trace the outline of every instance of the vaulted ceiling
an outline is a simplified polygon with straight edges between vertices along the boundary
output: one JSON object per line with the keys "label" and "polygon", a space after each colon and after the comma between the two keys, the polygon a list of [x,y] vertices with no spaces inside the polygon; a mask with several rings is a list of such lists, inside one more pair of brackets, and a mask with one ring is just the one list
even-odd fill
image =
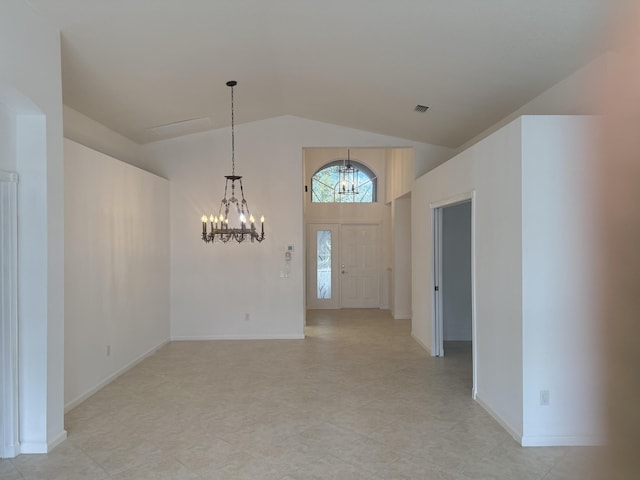
{"label": "vaulted ceiling", "polygon": [[[602,49],[602,31],[612,0],[64,0],[26,0],[61,29],[63,103],[137,142],[145,143],[168,136],[230,124],[229,90],[224,82],[236,79],[236,123],[240,123],[287,114],[433,144],[456,147],[483,131],[598,55]],[[194,120],[163,131],[152,127]],[[414,112],[416,104],[430,106],[426,113]]]}

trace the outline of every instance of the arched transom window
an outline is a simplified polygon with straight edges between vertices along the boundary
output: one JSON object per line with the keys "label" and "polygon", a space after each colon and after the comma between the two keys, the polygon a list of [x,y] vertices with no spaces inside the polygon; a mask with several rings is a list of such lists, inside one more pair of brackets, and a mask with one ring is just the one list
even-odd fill
{"label": "arched transom window", "polygon": [[358,186],[358,190],[357,194],[340,194],[340,170],[344,164],[344,160],[336,160],[322,166],[311,178],[311,201],[315,203],[373,203],[377,201],[377,179],[374,173],[368,167],[363,164],[353,160],[350,161],[351,165],[357,170]]}

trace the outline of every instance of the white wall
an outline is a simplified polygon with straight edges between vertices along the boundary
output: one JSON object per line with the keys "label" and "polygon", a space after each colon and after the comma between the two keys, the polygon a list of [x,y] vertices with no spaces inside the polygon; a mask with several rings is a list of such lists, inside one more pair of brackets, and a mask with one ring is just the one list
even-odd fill
{"label": "white wall", "polygon": [[443,340],[448,341],[472,341],[472,308],[471,255],[471,202],[465,202],[460,204],[447,207],[442,210],[442,282],[441,289],[443,309]]}
{"label": "white wall", "polygon": [[142,154],[142,149],[140,145],[96,121],[65,105],[63,108],[64,137],[86,146],[92,149],[120,160],[133,165],[137,165],[140,161]]}
{"label": "white wall", "polygon": [[169,340],[169,185],[167,181],[72,141],[65,139],[65,380],[65,402],[67,410],[79,403],[137,361]]}
{"label": "white wall", "polygon": [[16,114],[0,101],[0,170],[14,172],[16,171]]}
{"label": "white wall", "polygon": [[460,194],[476,191],[475,222],[475,254],[477,343],[477,381],[476,386],[478,399],[517,437],[522,436],[522,351],[521,232],[520,183],[521,121],[517,120],[417,180],[412,193],[413,320],[412,333],[416,339],[432,351],[432,296],[433,288],[431,203],[442,201]]}
{"label": "white wall", "polygon": [[392,200],[393,224],[393,261],[391,269],[393,289],[392,314],[395,319],[411,319],[411,285],[412,267],[411,244],[411,196],[408,194],[402,197]]}
{"label": "white wall", "polygon": [[[442,158],[442,148],[289,116],[284,116],[262,121],[238,125],[236,129],[236,151],[237,173],[244,176],[246,197],[253,211],[266,216],[266,240],[260,245],[205,245],[200,238],[200,218],[203,213],[217,210],[224,188],[224,175],[230,174],[230,128],[153,143],[145,146],[144,168],[170,180],[171,198],[171,338],[298,338],[303,336],[304,314],[304,247],[302,150],[308,147],[334,147],[339,144],[361,147],[414,147],[415,155],[425,162]],[[279,278],[286,244],[295,244],[290,278]],[[250,313],[250,321],[244,321],[245,313]]]}
{"label": "white wall", "polygon": [[[397,198],[410,192],[413,186],[414,180],[424,172],[417,175],[413,149],[403,149],[395,148],[387,150],[386,188],[386,194],[385,201],[388,203]],[[430,165],[433,168],[437,165]]]}
{"label": "white wall", "polygon": [[[599,364],[595,314],[598,310],[592,303],[595,280],[591,267],[595,246],[592,240],[591,206],[588,201],[593,183],[589,138],[584,117],[521,117],[416,181],[413,197],[414,314],[413,333],[424,345],[431,346],[432,312],[431,295],[424,293],[432,291],[431,261],[432,237],[429,204],[475,189],[475,251],[477,398],[511,434],[525,445],[590,444],[599,441],[600,423],[598,393]],[[550,406],[540,407],[540,392],[550,390]]]}
{"label": "white wall", "polygon": [[612,53],[608,53],[600,56],[549,88],[530,101],[473,138],[467,141],[455,150],[454,155],[465,150],[517,118],[526,115],[593,115],[599,111],[598,102],[599,94],[602,90],[602,83],[608,71]]}
{"label": "white wall", "polygon": [[21,451],[25,453],[44,453],[66,438],[63,423],[64,291],[63,174],[61,73],[59,32],[22,0],[4,0],[0,17],[0,101],[16,114],[15,166],[20,178],[18,187],[19,275],[20,427]]}
{"label": "white wall", "polygon": [[[594,137],[595,126],[592,119],[583,117],[543,117],[523,117],[522,201],[523,215],[523,306],[524,444],[590,444],[602,442],[601,407],[604,388],[601,384],[602,348],[599,332],[598,276],[595,259],[600,255],[595,210],[599,209],[594,197],[598,180],[596,176],[596,156],[589,139]],[[540,406],[540,390],[549,390],[549,406]]]}

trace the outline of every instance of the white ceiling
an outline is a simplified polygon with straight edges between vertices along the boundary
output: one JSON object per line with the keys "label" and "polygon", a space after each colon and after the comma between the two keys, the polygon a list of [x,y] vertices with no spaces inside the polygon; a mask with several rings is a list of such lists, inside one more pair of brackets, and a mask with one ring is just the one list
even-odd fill
{"label": "white ceiling", "polygon": [[[224,82],[236,79],[236,123],[241,123],[287,114],[454,148],[483,131],[598,55],[604,21],[613,0],[26,0],[62,30],[63,103],[142,144],[159,138],[149,128],[204,117],[206,121],[192,122],[193,128],[216,128],[230,124],[229,90]],[[426,114],[413,112],[416,103],[431,106]]]}

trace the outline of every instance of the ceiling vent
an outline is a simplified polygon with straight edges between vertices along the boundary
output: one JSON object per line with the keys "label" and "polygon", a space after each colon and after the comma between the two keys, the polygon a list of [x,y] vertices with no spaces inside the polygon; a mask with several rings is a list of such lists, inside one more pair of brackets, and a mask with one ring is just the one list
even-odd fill
{"label": "ceiling vent", "polygon": [[419,113],[424,113],[430,108],[427,106],[418,104],[413,110]]}
{"label": "ceiling vent", "polygon": [[193,133],[197,133],[211,129],[213,126],[211,119],[207,116],[202,118],[195,118],[152,127],[147,129],[148,133],[151,134],[154,139],[159,139],[172,138]]}

